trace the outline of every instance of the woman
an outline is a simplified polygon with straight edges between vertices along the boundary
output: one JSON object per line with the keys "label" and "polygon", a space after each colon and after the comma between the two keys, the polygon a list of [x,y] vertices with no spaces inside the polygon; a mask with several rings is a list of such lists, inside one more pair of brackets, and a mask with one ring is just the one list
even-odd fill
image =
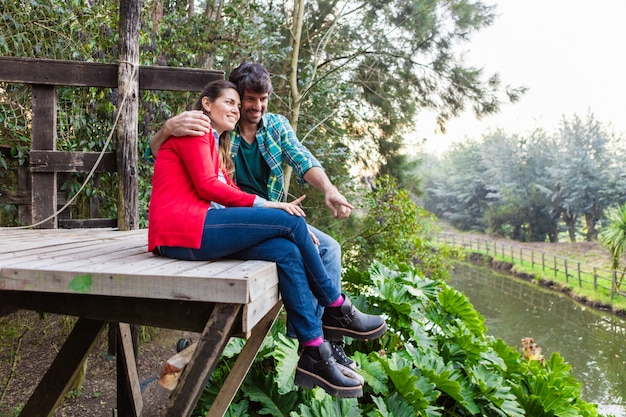
{"label": "woman", "polygon": [[223,133],[233,129],[239,117],[240,100],[235,84],[220,80],[206,85],[194,108],[204,111],[211,120],[214,132],[200,137],[170,138],[161,146],[154,168],[153,185],[149,214],[149,250],[177,259],[206,260],[228,257],[234,259],[257,259],[275,262],[278,269],[280,291],[289,320],[293,325],[303,350],[297,366],[295,380],[296,384],[308,388],[319,386],[332,395],[343,397],[356,397],[362,395],[361,381],[344,376],[337,368],[329,344],[322,339],[322,323],[315,315],[315,306],[311,299],[311,292],[322,306],[326,306],[324,324],[345,335],[356,335],[363,339],[377,337],[387,329],[383,317],[362,314],[345,298],[327,274],[315,245],[310,237],[302,208],[297,205],[304,196],[291,203],[272,202],[238,189],[231,178],[232,168],[226,139],[219,139]]}

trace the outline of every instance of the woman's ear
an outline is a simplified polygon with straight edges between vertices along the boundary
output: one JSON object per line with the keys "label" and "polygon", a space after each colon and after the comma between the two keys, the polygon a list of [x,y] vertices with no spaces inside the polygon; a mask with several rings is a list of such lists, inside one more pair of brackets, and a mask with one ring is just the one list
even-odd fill
{"label": "woman's ear", "polygon": [[209,114],[210,114],[211,103],[208,97],[204,96],[203,98],[202,96],[202,106],[205,111]]}

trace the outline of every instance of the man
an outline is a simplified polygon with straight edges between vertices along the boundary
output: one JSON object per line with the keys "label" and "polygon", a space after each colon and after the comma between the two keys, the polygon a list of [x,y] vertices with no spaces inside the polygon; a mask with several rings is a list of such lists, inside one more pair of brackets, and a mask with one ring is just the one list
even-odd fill
{"label": "man", "polygon": [[[229,80],[237,86],[241,99],[240,119],[235,130],[230,133],[231,153],[235,166],[235,178],[238,185],[243,190],[273,201],[285,201],[283,162],[289,164],[294,170],[298,182],[312,185],[324,194],[325,202],[335,218],[347,218],[354,208],[331,182],[317,159],[298,140],[287,119],[282,115],[267,113],[269,97],[273,89],[268,71],[261,64],[245,62],[231,72]],[[151,138],[150,147],[152,154],[156,155],[161,144],[170,136],[201,136],[210,130],[210,119],[200,111],[187,111],[169,119],[158,133]],[[311,297],[316,306],[318,316],[322,318],[325,339],[329,340],[338,368],[347,376],[363,380],[354,370],[355,364],[345,353],[343,347],[343,335],[361,338],[359,334],[349,334],[331,323],[332,319],[317,302],[315,298]],[[336,280],[336,284],[340,289],[341,265],[341,247],[333,238],[309,225],[313,240],[318,245],[321,258],[329,276]],[[294,338],[295,334],[288,324],[287,335]]]}

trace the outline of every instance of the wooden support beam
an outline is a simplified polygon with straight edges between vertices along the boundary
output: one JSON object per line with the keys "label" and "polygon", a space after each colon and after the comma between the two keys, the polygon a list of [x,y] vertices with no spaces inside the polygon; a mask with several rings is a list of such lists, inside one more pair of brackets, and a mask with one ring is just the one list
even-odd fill
{"label": "wooden support beam", "polygon": [[278,302],[256,325],[253,330],[251,336],[247,341],[239,355],[234,365],[206,416],[209,417],[222,417],[226,412],[247,374],[252,363],[257,355],[260,348],[272,327],[284,303]]}
{"label": "wooden support beam", "polygon": [[121,0],[120,5],[119,40],[120,56],[118,86],[118,105],[119,117],[117,129],[117,152],[118,192],[117,213],[119,230],[134,230],[139,228],[138,166],[138,154],[137,145],[138,141],[139,65],[139,35],[141,8],[140,0]]}
{"label": "wooden support beam", "polygon": [[136,361],[136,349],[138,328],[125,323],[118,323],[117,356],[117,411],[119,416],[135,417],[141,416],[143,408],[143,403],[141,393]]}
{"label": "wooden support beam", "polygon": [[[55,150],[56,142],[56,121],[57,99],[55,86],[33,85],[32,150]],[[57,209],[57,173],[32,173],[32,223],[37,223],[51,216]],[[56,218],[51,218],[37,227],[52,229],[57,228]]]}
{"label": "wooden support beam", "polygon": [[184,371],[176,388],[170,400],[166,417],[189,417],[196,404],[231,336],[236,317],[242,305],[232,304],[216,304],[212,314],[203,332],[189,364]]}
{"label": "wooden support beam", "polygon": [[58,405],[63,399],[71,384],[96,341],[98,336],[107,322],[79,318],[74,327],[55,359],[20,414],[21,417],[50,417]]}

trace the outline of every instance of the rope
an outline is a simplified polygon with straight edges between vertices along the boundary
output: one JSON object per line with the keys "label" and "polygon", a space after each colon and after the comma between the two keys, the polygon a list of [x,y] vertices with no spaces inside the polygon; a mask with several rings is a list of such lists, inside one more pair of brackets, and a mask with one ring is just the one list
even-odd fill
{"label": "rope", "polygon": [[[95,172],[102,159],[107,148],[111,141],[119,120],[122,108],[123,109],[129,94],[123,96],[115,118],[114,123],[105,143],[94,165],[88,174],[80,188],[72,198],[62,207],[46,218],[36,223],[24,226],[0,227],[0,230],[17,229],[27,229],[35,227],[55,218],[64,210],[72,204],[84,189]],[[120,60],[118,62],[133,66],[131,78],[134,78],[139,65],[125,60]]]}

